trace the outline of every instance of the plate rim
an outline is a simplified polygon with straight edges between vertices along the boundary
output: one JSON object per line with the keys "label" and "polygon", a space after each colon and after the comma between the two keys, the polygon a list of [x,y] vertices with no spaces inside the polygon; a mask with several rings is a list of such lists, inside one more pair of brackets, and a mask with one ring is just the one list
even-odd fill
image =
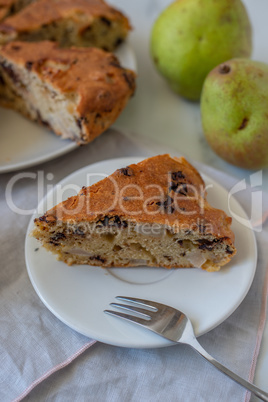
{"label": "plate rim", "polygon": [[[71,325],[68,321],[62,318],[49,304],[40,292],[32,276],[27,257],[29,251],[28,248],[29,235],[33,227],[33,220],[37,215],[36,211],[31,217],[28,225],[25,240],[25,259],[28,275],[35,291],[42,302],[51,313],[66,325],[80,334],[104,343],[116,346],[141,349],[148,348],[156,348],[170,346],[174,345],[175,343],[159,337],[160,342],[149,347],[147,343],[144,344],[140,343],[138,346],[128,341],[118,343],[109,341],[105,336],[100,339],[78,329],[75,325]],[[254,231],[250,230],[251,236],[253,241],[252,246],[254,252],[253,259],[254,266],[251,272],[250,278],[239,300],[238,304],[234,304],[223,316],[207,329],[197,334],[197,337],[201,336],[209,332],[225,321],[229,317],[232,315],[241,304],[245,298],[251,286],[255,276],[256,271],[258,254],[256,237]],[[39,205],[45,201],[54,191],[56,186],[65,182],[66,181],[71,180],[72,177],[80,174],[84,171],[86,171],[93,167],[100,165],[104,162],[110,162],[119,164],[123,164],[137,163],[147,157],[144,156],[129,156],[131,157],[108,158],[83,167],[73,172],[62,179],[40,200]],[[228,190],[209,175],[203,172],[201,167],[199,170],[204,179],[208,178],[210,182],[215,183],[225,192]],[[233,197],[234,201],[248,218],[248,216],[245,210],[235,197]]]}
{"label": "plate rim", "polygon": [[16,163],[4,166],[2,167],[0,164],[0,174],[9,173],[23,169],[25,169],[53,160],[66,154],[79,147],[79,145],[75,143],[69,143],[65,146],[64,146],[58,150],[53,153],[47,154],[41,157],[38,157],[34,158],[27,162],[28,161]]}

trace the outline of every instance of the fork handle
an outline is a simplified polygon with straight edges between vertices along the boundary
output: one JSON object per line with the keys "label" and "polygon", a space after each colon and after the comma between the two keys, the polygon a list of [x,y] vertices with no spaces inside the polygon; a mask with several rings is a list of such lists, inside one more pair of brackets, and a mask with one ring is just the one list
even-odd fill
{"label": "fork handle", "polygon": [[207,353],[195,338],[190,341],[188,339],[186,343],[198,352],[198,353],[214,366],[232,379],[239,384],[250,391],[262,400],[268,402],[268,393],[262,390],[251,383],[242,378],[224,366]]}

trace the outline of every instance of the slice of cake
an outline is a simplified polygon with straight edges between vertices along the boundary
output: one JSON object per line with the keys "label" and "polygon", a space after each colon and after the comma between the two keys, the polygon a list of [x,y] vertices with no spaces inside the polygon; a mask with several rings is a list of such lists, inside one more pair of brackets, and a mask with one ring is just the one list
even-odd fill
{"label": "slice of cake", "polygon": [[42,124],[64,138],[74,139],[78,143],[88,143],[104,131],[114,122],[126,105],[129,99],[133,95],[135,88],[135,73],[122,67],[116,57],[112,54],[97,48],[76,48],[66,49],[58,48],[54,42],[45,41],[41,43],[12,42],[0,48],[0,105],[14,109],[31,119]]}
{"label": "slice of cake", "polygon": [[57,41],[61,47],[79,46],[92,46],[102,48],[105,50],[111,51],[126,38],[130,29],[130,25],[128,19],[119,11],[108,5],[102,0],[39,0],[31,4],[15,15],[5,19],[0,25],[0,45],[15,40],[30,41],[34,41],[48,40]]}
{"label": "slice of cake", "polygon": [[0,21],[7,17],[12,15],[16,13],[26,6],[36,0],[0,0]]}
{"label": "slice of cake", "polygon": [[57,255],[59,259],[69,264],[85,264],[109,267],[147,266],[173,268],[187,267],[200,267],[208,271],[217,271],[231,259],[236,252],[234,244],[234,235],[230,228],[232,219],[221,210],[214,208],[207,203],[204,183],[198,172],[183,158],[173,158],[168,155],[160,155],[126,167],[119,169],[110,176],[89,187],[83,187],[79,194],[57,205],[35,221],[35,228],[33,234],[48,250]]}

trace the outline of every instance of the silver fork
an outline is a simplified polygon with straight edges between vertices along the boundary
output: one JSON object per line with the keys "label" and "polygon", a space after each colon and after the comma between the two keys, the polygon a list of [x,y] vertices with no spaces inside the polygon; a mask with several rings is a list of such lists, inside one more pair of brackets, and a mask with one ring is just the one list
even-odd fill
{"label": "silver fork", "polygon": [[137,315],[132,315],[112,310],[105,310],[104,312],[113,316],[119,317],[131,322],[135,323],[147,329],[156,333],[165,338],[174,342],[181,343],[189,345],[214,366],[242,386],[250,391],[263,401],[268,401],[268,394],[231,371],[216,360],[205,351],[196,339],[190,319],[180,311],[171,307],[157,302],[129,297],[118,296],[115,298],[132,304],[132,305],[113,303],[109,304],[113,307],[129,311]]}

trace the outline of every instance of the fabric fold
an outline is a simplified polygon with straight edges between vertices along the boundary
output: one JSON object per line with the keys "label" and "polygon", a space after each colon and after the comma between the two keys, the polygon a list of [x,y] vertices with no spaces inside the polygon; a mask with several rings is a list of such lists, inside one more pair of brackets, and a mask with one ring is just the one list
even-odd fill
{"label": "fabric fold", "polygon": [[[177,401],[228,401],[249,400],[249,394],[235,383],[217,371],[187,347],[182,345],[160,349],[144,350],[126,349],[102,344],[77,333],[58,320],[43,304],[35,292],[28,277],[24,257],[24,245],[26,229],[31,215],[21,215],[17,212],[12,211],[6,200],[6,189],[11,180],[18,172],[0,175],[1,198],[0,205],[2,213],[1,238],[0,247],[2,268],[0,272],[1,371],[0,376],[0,397],[1,401],[20,400],[27,396],[27,400],[44,400],[51,397],[56,401],[64,400],[113,401],[123,400],[136,401],[144,400],[149,401],[164,400]],[[201,344],[214,357],[246,379],[253,380],[266,314],[265,308],[267,299],[268,277],[266,273],[267,261],[266,251],[268,238],[267,223],[260,231],[255,231],[258,247],[258,265],[253,283],[245,299],[233,314],[224,322],[213,330],[199,338]],[[38,204],[37,180],[37,172],[42,172],[44,192],[52,185],[79,168],[101,160],[126,156],[137,156],[146,157],[162,153],[173,152],[161,145],[143,141],[137,136],[126,135],[110,130],[94,142],[53,161],[27,170],[36,178],[19,178],[13,188],[12,201],[19,208],[29,210]],[[236,179],[214,169],[198,163],[193,163],[199,169],[230,190],[237,182]],[[249,215],[251,211],[252,188],[248,186],[235,195]]]}

